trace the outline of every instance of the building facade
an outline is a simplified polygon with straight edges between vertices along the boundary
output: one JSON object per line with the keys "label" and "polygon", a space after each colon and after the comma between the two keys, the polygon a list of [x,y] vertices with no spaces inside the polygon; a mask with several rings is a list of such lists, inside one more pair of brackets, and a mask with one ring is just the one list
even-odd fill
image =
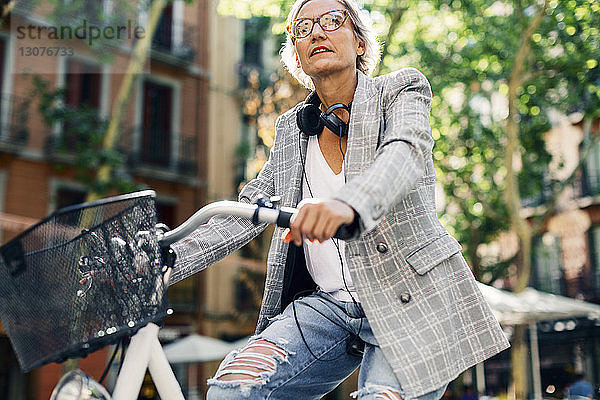
{"label": "building facade", "polygon": [[[86,179],[93,170],[81,156],[81,146],[91,145],[87,136],[81,136],[80,126],[87,121],[69,120],[45,121],[40,109],[40,95],[35,93],[34,77],[39,77],[48,83],[48,91],[64,89],[62,104],[75,113],[93,115],[96,122],[110,117],[136,43],[140,36],[131,35],[132,29],[145,27],[148,19],[147,4],[131,2],[125,10],[117,0],[98,1],[49,3],[18,1],[2,21],[0,32],[0,238],[2,244],[61,206],[84,202],[91,189]],[[211,2],[204,0],[188,3],[182,0],[168,2],[160,18],[143,71],[136,80],[123,115],[123,121],[115,147],[124,159],[117,172],[125,174],[134,186],[153,189],[157,194],[157,209],[160,220],[170,226],[176,226],[207,202],[209,187],[209,83],[211,66],[209,61]],[[6,335],[0,336],[0,399],[47,399],[64,369],[63,364],[50,364],[26,374],[21,373]],[[175,311],[174,316],[166,322],[180,334],[199,330],[201,313],[203,277],[199,274],[170,289],[171,306]],[[109,349],[103,349],[80,361],[81,368],[94,377],[99,377],[107,362]],[[75,36],[57,39],[51,35],[51,27],[75,28],[84,24],[88,27]],[[114,29],[98,39],[91,26]],[[120,27],[131,30],[120,40],[114,39],[114,32]],[[151,395],[152,385],[145,385],[146,394]],[[58,48],[54,54],[49,55],[48,48]]]}

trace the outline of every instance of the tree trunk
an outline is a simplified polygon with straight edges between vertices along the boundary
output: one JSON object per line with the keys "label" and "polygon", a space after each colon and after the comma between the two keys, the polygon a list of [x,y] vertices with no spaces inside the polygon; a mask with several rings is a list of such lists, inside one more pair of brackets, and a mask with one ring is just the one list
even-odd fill
{"label": "tree trunk", "polygon": [[[130,62],[126,71],[117,96],[113,104],[109,124],[103,142],[103,149],[112,149],[117,141],[119,134],[119,130],[124,112],[127,107],[127,102],[131,94],[135,81],[143,70],[151,44],[153,35],[160,19],[162,13],[169,0],[152,0],[145,35],[145,36],[138,40],[135,46]],[[102,185],[110,180],[111,168],[107,165],[101,165],[97,174],[97,181]],[[90,192],[87,197],[87,201],[92,201],[100,198],[102,194],[95,192]]]}
{"label": "tree trunk", "polygon": [[514,327],[514,331],[512,337],[511,360],[512,368],[512,382],[514,394],[514,398],[517,400],[523,400],[527,399],[528,385],[527,386],[529,372],[528,363],[528,350],[526,342],[527,329],[527,325],[518,325]]}
{"label": "tree trunk", "polygon": [[[521,34],[520,46],[516,54],[508,85],[508,99],[509,113],[506,125],[506,132],[507,136],[505,162],[506,171],[506,187],[504,195],[508,210],[511,230],[516,233],[519,239],[520,254],[517,260],[517,278],[513,288],[514,292],[520,292],[528,286],[531,273],[531,258],[532,230],[529,224],[521,215],[522,206],[518,183],[518,172],[515,167],[520,164],[521,152],[518,105],[519,97],[519,90],[523,84],[526,68],[526,61],[530,54],[531,44],[531,37],[540,25],[549,1],[545,0],[544,4],[538,8],[536,13],[531,19]],[[519,400],[526,399],[527,389],[527,353],[525,337],[527,330],[527,326],[516,326],[512,339],[511,361],[512,367],[512,382],[514,389],[515,399]]]}

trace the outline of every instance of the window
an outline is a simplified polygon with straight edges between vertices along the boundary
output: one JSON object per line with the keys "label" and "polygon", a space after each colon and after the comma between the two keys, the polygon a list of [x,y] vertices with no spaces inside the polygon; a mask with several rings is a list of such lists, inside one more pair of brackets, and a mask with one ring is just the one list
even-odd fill
{"label": "window", "polygon": [[[190,277],[168,288],[168,293],[170,306],[180,313],[185,312],[194,313],[197,309],[198,277]],[[158,222],[165,223],[169,228],[173,229],[176,225],[176,205],[172,203],[167,202],[157,199],[156,204]]]}
{"label": "window", "polygon": [[584,168],[584,193],[587,195],[595,195],[600,193],[600,143],[596,143],[590,152],[585,163]]}
{"label": "window", "polygon": [[105,13],[105,5],[103,0],[86,0],[83,5],[85,18],[92,24],[97,26],[100,25]]}
{"label": "window", "polygon": [[238,271],[237,275],[234,281],[235,307],[238,312],[247,312],[256,313],[260,308],[260,306],[264,289],[265,273],[252,270],[246,267],[241,267]]}
{"label": "window", "polygon": [[266,35],[270,22],[270,18],[266,17],[254,17],[244,21],[244,49],[243,56],[245,65],[251,65],[259,68],[263,68],[263,48],[264,38]]}
{"label": "window", "polygon": [[[81,203],[85,201],[87,194],[84,190],[71,187],[67,186],[60,186],[55,189],[54,205],[56,210],[69,206]],[[64,217],[62,220],[63,222],[72,226],[78,226],[79,222],[79,214],[71,214],[68,218]]]}
{"label": "window", "polygon": [[6,46],[4,38],[0,36],[0,94],[4,93],[3,83],[4,79],[4,73],[5,53],[5,48]]}
{"label": "window", "polygon": [[591,281],[590,283],[593,288],[594,292],[600,293],[600,225],[593,225],[589,230],[589,246],[590,250],[591,272]]}
{"label": "window", "polygon": [[149,81],[145,81],[143,91],[143,113],[141,147],[141,161],[147,164],[165,167],[169,165],[171,148],[172,132],[172,114],[173,88],[168,86]]}
{"label": "window", "polygon": [[166,224],[170,229],[174,229],[176,222],[175,215],[176,209],[175,205],[167,203],[157,200],[156,205],[157,212],[158,222]]}
{"label": "window", "polygon": [[173,3],[168,3],[165,7],[161,16],[153,37],[152,42],[153,47],[165,51],[170,52],[172,48],[173,34]]}
{"label": "window", "polygon": [[68,59],[67,64],[66,77],[65,82],[66,96],[65,100],[68,105],[78,108],[86,105],[99,110],[100,98],[101,71],[100,67],[77,59]]}
{"label": "window", "polygon": [[73,58],[69,58],[66,62],[64,90],[65,88],[65,104],[77,112],[67,114],[63,124],[63,133],[58,144],[63,150],[76,150],[80,147],[86,147],[90,146],[89,135],[94,132],[86,128],[91,125],[96,126],[101,123],[99,112],[101,93],[101,80],[102,76],[100,67],[89,62]]}
{"label": "window", "polygon": [[87,194],[84,190],[80,189],[76,189],[71,187],[65,186],[61,186],[56,189],[55,196],[55,209],[60,209],[72,205],[81,203],[85,201]]}
{"label": "window", "polygon": [[547,232],[534,240],[533,249],[533,272],[532,276],[533,286],[537,289],[550,293],[559,294],[563,294],[563,277],[562,258],[560,246],[560,238]]}

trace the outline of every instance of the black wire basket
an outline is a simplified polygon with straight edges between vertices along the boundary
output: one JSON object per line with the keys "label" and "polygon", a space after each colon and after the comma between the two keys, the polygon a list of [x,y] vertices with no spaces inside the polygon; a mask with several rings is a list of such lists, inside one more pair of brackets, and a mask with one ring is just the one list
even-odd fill
{"label": "black wire basket", "polygon": [[82,357],[104,346],[118,342],[124,335],[131,335],[146,324],[162,319],[167,313],[166,289],[156,228],[157,220],[154,191],[143,191],[63,208],[53,213],[0,248],[0,318],[17,356],[22,370],[26,372],[50,362],[61,362],[68,358]]}

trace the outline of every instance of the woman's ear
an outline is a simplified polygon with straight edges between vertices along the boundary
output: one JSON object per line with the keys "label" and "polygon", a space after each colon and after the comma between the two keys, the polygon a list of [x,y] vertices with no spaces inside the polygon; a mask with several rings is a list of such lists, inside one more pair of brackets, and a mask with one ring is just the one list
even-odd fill
{"label": "woman's ear", "polygon": [[361,41],[362,42],[359,42],[357,50],[357,55],[359,56],[363,56],[365,53],[365,43]]}
{"label": "woman's ear", "polygon": [[301,68],[301,65],[300,60],[297,53],[295,51],[295,56],[297,67],[297,68]]}

